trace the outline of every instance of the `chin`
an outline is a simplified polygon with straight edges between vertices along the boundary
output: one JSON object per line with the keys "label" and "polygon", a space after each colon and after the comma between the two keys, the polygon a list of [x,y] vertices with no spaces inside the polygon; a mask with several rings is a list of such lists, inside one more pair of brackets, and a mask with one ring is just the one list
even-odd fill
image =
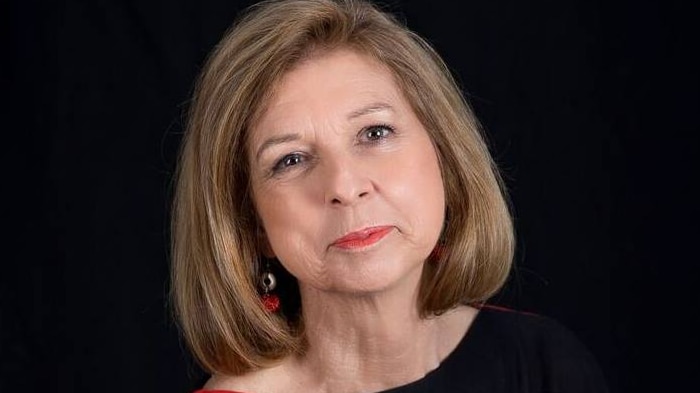
{"label": "chin", "polygon": [[401,288],[406,291],[410,291],[417,288],[420,284],[420,279],[422,272],[422,263],[411,263],[401,262],[396,259],[389,263],[385,260],[380,263],[373,263],[370,261],[365,261],[340,269],[332,280],[332,290],[339,292],[344,292],[357,295],[368,295],[375,294]]}

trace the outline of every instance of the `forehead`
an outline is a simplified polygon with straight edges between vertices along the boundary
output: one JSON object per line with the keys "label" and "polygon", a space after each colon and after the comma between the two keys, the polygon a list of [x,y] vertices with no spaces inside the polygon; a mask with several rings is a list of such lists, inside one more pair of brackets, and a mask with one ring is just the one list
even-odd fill
{"label": "forehead", "polygon": [[386,104],[398,110],[406,105],[392,73],[386,66],[371,57],[346,49],[340,49],[310,57],[287,72],[276,85],[266,107],[253,126],[251,132],[251,140],[255,141],[261,132],[304,125],[299,123],[340,120],[363,106],[374,103]]}

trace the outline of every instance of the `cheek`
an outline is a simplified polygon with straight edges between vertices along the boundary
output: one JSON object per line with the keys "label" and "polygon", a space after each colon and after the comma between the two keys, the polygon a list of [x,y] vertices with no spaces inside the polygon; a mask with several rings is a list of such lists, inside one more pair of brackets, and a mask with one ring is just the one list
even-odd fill
{"label": "cheek", "polygon": [[319,226],[313,211],[303,202],[307,196],[302,192],[296,192],[292,189],[279,190],[262,190],[257,202],[258,211],[263,223],[264,230],[273,252],[278,258],[285,259],[290,255],[295,255],[311,252],[303,248],[306,243],[308,249],[309,243],[303,240],[314,237],[314,229]]}
{"label": "cheek", "polygon": [[320,256],[318,245],[312,240],[318,238],[317,232],[320,225],[319,221],[304,203],[298,203],[296,199],[288,195],[276,198],[271,194],[270,202],[265,208],[264,212],[261,216],[267,237],[272,253],[290,274],[299,280],[304,281],[316,280],[323,275],[322,264],[318,263]]}
{"label": "cheek", "polygon": [[421,216],[426,221],[425,224],[433,229],[437,228],[438,235],[442,227],[444,218],[445,206],[444,185],[442,179],[441,172],[432,148],[423,161],[421,166],[415,170],[417,200],[421,201],[422,206],[415,208],[423,210]]}
{"label": "cheek", "polygon": [[299,210],[290,209],[287,199],[273,192],[264,191],[265,197],[259,198],[258,209],[264,227],[265,233],[273,247],[281,242],[286,234],[288,234],[288,229],[293,227],[293,224],[296,220],[295,213]]}
{"label": "cheek", "polygon": [[402,166],[396,166],[391,176],[386,177],[395,187],[390,187],[394,196],[401,204],[401,209],[408,220],[411,232],[422,238],[417,240],[433,243],[433,237],[436,241],[443,226],[445,207],[445,200],[444,187],[440,169],[435,152],[431,144],[421,145],[407,152],[400,162]]}

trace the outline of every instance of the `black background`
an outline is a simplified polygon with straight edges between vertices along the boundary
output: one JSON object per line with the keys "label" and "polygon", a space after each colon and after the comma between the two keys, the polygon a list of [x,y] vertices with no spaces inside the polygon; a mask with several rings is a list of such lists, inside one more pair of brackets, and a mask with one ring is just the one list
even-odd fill
{"label": "black background", "polygon": [[[603,1],[390,1],[388,8],[406,19],[408,26],[431,41],[452,68],[484,126],[495,157],[503,169],[513,203],[519,245],[514,275],[495,303],[548,315],[572,329],[597,357],[614,391],[685,391],[698,385],[698,311],[696,170],[698,137],[697,11],[676,2]],[[187,355],[167,308],[169,219],[172,177],[191,85],[207,54],[247,1],[195,1],[7,1],[1,6],[3,37],[2,75],[3,241],[0,302],[0,391],[188,392],[201,381],[202,373]]]}

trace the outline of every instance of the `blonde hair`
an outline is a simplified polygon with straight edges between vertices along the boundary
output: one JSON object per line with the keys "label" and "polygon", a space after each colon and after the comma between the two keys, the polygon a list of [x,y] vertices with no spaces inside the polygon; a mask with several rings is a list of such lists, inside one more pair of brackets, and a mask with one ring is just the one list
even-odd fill
{"label": "blonde hair", "polygon": [[303,351],[304,342],[298,310],[286,310],[283,315],[270,314],[263,308],[257,289],[262,252],[259,239],[259,224],[251,198],[247,161],[247,131],[261,113],[277,82],[291,67],[321,51],[348,48],[376,59],[391,70],[400,88],[432,139],[440,162],[445,187],[447,219],[443,235],[443,252],[437,261],[425,263],[418,305],[424,317],[439,314],[461,303],[483,302],[500,289],[508,275],[513,254],[514,240],[511,220],[498,171],[479,132],[479,126],[446,66],[429,44],[388,15],[366,1],[293,0],[264,2],[252,8],[225,36],[211,54],[197,82],[181,152],[173,212],[173,250],[172,285],[175,310],[187,342],[202,366],[210,372],[237,374],[265,366],[292,353]]}

